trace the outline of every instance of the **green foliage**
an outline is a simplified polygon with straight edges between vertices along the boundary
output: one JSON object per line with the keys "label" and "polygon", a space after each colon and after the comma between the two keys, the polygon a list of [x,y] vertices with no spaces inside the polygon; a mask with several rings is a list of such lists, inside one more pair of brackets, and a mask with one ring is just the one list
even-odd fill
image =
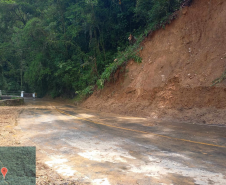
{"label": "green foliage", "polygon": [[10,4],[14,4],[16,2],[12,0],[0,0],[0,3]]}
{"label": "green foliage", "polygon": [[89,86],[87,87],[83,90],[81,92],[82,95],[87,96],[92,94],[93,92],[94,86]]}
{"label": "green foliage", "polygon": [[[27,92],[37,92],[39,97],[49,94],[53,97],[62,96],[73,98],[77,90],[84,97],[90,95],[93,91],[94,84],[97,84],[98,88],[103,88],[106,80],[110,80],[119,67],[126,64],[127,61],[131,59],[138,63],[142,63],[142,59],[139,55],[140,50],[139,45],[142,40],[149,32],[165,25],[169,19],[169,17],[179,6],[182,0],[141,0],[137,1],[123,0],[121,4],[116,0],[60,0],[56,1],[50,0],[33,1],[29,0],[0,0],[0,89],[11,90],[23,90]],[[130,33],[138,36],[137,41],[134,45],[130,45],[127,38]]]}
{"label": "green foliage", "polygon": [[11,99],[20,99],[20,97],[11,97]]}
{"label": "green foliage", "polygon": [[[165,29],[165,26],[169,21],[171,14],[175,12],[174,11],[178,9],[182,1],[183,0],[169,0],[171,1],[159,0],[160,1],[140,0],[142,1],[137,1],[135,12],[136,20],[138,21],[139,20],[142,24],[142,20],[145,20],[145,23],[142,25],[145,26],[139,36],[136,42],[133,46],[129,46],[124,50],[126,51],[120,52],[118,50],[118,53],[116,57],[117,61],[112,63],[106,67],[105,71],[102,73],[101,78],[97,81],[97,85],[99,89],[103,89],[105,81],[110,79],[110,78],[116,71],[120,66],[124,64],[131,59],[138,63],[142,63],[142,59],[139,55],[139,51],[143,49],[142,47],[138,49],[140,44],[143,39],[143,36],[147,36],[148,34],[149,33],[161,27]],[[139,33],[140,29],[137,29],[137,33]]]}
{"label": "green foliage", "polygon": [[94,89],[94,87],[96,86],[92,85],[90,86],[89,86],[84,89],[80,91],[76,91],[75,94],[77,94],[77,97],[75,99],[76,101],[80,101],[83,100],[89,96],[93,93]]}
{"label": "green foliage", "polygon": [[[103,89],[104,88],[104,84],[105,80],[103,79],[98,79],[97,81],[97,85],[99,89]],[[110,74],[110,73],[109,72],[109,74]]]}

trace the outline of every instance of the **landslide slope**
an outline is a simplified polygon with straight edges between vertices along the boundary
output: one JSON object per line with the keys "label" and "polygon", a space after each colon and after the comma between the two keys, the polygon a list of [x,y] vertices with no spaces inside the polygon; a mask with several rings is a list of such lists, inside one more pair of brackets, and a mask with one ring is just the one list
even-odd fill
{"label": "landslide slope", "polygon": [[226,68],[226,0],[194,0],[192,6],[184,8],[178,12],[179,16],[169,25],[149,35],[142,43],[143,49],[140,53],[143,61],[140,65],[130,60],[124,70],[123,67],[116,72],[112,81],[107,83],[104,89],[97,91],[82,104],[83,107],[96,110],[134,116],[143,116],[156,119],[157,118],[170,119],[195,123],[218,124],[226,124],[226,80],[214,87],[211,87],[212,81],[220,76]]}

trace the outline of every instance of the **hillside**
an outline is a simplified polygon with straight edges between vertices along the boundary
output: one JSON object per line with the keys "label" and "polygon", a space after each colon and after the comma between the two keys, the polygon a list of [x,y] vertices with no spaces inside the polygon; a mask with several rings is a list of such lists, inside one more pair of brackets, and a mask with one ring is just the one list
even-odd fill
{"label": "hillside", "polygon": [[127,115],[148,117],[151,119],[161,119],[185,121],[193,123],[218,124],[226,124],[226,80],[216,86],[211,87],[212,81],[219,77],[225,71],[226,65],[226,0],[194,0],[191,6],[178,11],[178,18],[169,25],[149,35],[142,43],[143,48],[140,54],[143,60],[141,64],[136,63],[132,61],[128,62],[125,70],[122,68],[115,73],[114,79],[107,83],[103,90],[98,90],[83,103],[82,106],[89,109],[94,109],[105,112],[110,112]]}

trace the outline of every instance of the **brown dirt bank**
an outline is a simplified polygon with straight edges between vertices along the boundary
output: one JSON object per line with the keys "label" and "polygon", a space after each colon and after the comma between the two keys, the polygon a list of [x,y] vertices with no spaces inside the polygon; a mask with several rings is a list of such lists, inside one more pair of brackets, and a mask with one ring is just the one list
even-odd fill
{"label": "brown dirt bank", "polygon": [[164,29],[159,30],[148,36],[142,43],[143,47],[141,54],[143,61],[140,65],[130,60],[124,70],[120,69],[115,75],[114,83],[110,81],[102,91],[97,91],[82,104],[83,107],[108,112],[137,116],[144,116],[154,118],[170,119],[200,123],[215,124],[226,124],[226,80],[215,87],[211,87],[212,81],[221,75],[226,68],[226,0],[194,0],[192,5],[179,11],[178,19],[174,21]]}

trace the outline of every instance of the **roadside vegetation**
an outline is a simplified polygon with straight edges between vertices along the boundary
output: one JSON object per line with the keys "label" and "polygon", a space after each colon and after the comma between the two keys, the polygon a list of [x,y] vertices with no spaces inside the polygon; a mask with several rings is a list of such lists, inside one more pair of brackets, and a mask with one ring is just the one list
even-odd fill
{"label": "roadside vegetation", "polygon": [[[65,96],[72,98],[77,94],[83,97],[92,94],[94,87],[103,88],[105,83],[120,66],[125,64],[130,58],[139,63],[143,61],[138,54],[141,49],[140,42],[152,31],[162,28],[174,18],[173,13],[180,8],[185,1],[183,0],[138,0],[134,1],[128,0],[62,0],[41,0],[37,1],[25,0],[0,0],[0,89],[13,91],[22,90],[28,92],[37,92],[39,98],[49,93],[52,97]],[[136,42],[130,45],[128,39],[129,34],[136,36]]]}

